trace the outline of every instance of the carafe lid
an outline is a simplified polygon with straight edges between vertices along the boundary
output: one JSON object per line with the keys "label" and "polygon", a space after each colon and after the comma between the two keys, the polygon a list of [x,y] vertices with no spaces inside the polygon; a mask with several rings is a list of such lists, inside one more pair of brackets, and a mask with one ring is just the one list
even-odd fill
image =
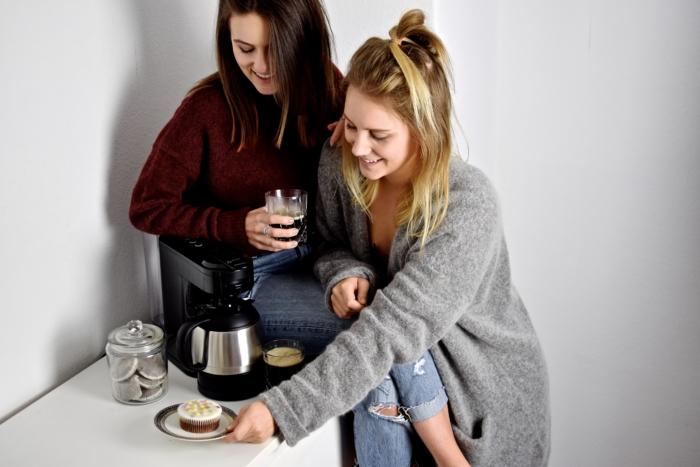
{"label": "carafe lid", "polygon": [[162,329],[156,326],[142,323],[140,320],[131,320],[124,326],[117,328],[110,333],[108,337],[108,346],[112,345],[112,349],[124,353],[149,353],[160,349],[164,344],[164,334]]}
{"label": "carafe lid", "polygon": [[227,332],[238,330],[257,324],[261,318],[252,304],[253,300],[243,300],[235,296],[217,298],[199,306],[199,311],[209,315],[212,319],[207,323],[203,324],[202,328],[208,331]]}

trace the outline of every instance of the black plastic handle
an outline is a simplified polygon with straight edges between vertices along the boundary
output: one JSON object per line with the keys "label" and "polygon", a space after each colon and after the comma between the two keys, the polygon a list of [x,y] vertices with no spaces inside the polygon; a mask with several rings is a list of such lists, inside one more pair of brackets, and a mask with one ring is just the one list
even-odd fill
{"label": "black plastic handle", "polygon": [[176,339],[176,350],[177,356],[181,364],[186,370],[195,372],[204,370],[207,366],[208,348],[208,332],[206,335],[204,344],[203,363],[194,364],[192,360],[192,356],[191,335],[194,329],[199,326],[210,321],[211,317],[202,316],[197,318],[187,321],[182,325],[178,331]]}

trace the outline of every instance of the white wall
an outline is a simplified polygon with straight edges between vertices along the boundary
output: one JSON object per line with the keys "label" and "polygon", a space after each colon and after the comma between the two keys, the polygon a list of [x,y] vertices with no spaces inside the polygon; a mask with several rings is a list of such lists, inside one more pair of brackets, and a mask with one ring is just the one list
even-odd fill
{"label": "white wall", "polygon": [[148,305],[140,235],[129,224],[127,213],[131,190],[158,130],[165,124],[192,83],[213,69],[211,50],[215,2],[178,1],[60,0],[37,5],[23,2],[2,1],[0,20],[0,207],[3,241],[0,247],[1,320],[3,325],[0,353],[3,357],[4,383],[0,389],[0,422],[90,364],[103,353],[108,332],[132,318],[148,318]]}
{"label": "white wall", "polygon": [[689,0],[493,2],[442,0],[437,2],[437,25],[450,46],[457,69],[457,99],[472,148],[472,160],[493,176],[501,197],[515,283],[524,299],[544,347],[550,373],[553,435],[551,466],[687,466],[700,464],[700,183],[700,3]]}
{"label": "white wall", "polygon": [[499,3],[495,1],[486,2],[475,0],[438,0],[436,4],[436,27],[448,50],[452,63],[454,83],[454,98],[455,112],[459,125],[454,125],[455,135],[459,153],[462,158],[479,167],[493,180],[495,176],[496,160],[497,127],[496,123],[497,97],[497,77]]}
{"label": "white wall", "polygon": [[341,0],[323,0],[327,10],[334,35],[337,54],[337,64],[344,73],[348,63],[354,52],[370,37],[374,36],[388,39],[390,28],[397,24],[402,14],[413,8],[421,8],[426,14],[426,21],[430,26],[434,24],[433,4],[438,0],[384,0],[380,2],[368,0],[345,1]]}

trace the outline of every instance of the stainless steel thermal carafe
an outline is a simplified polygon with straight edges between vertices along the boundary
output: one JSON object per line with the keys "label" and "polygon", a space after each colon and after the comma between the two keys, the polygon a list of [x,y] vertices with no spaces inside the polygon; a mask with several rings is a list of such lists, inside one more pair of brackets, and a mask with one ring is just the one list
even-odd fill
{"label": "stainless steel thermal carafe", "polygon": [[201,315],[185,322],[180,328],[177,335],[176,346],[179,361],[184,368],[197,374],[199,391],[206,397],[217,400],[241,400],[253,397],[260,393],[264,388],[262,353],[263,330],[259,315],[249,300],[243,300],[237,297],[225,297],[203,307]]}

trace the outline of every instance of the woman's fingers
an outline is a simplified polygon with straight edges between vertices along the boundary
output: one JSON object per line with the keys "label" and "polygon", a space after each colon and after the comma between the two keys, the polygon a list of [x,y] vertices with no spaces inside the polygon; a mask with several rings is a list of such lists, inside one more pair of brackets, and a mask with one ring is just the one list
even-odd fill
{"label": "woman's fingers", "polygon": [[294,219],[288,216],[271,214],[263,222],[263,234],[265,227],[270,226],[267,230],[269,237],[280,238],[287,238],[296,236],[300,230],[294,227]]}
{"label": "woman's fingers", "polygon": [[341,117],[339,121],[328,125],[328,129],[333,132],[330,138],[330,146],[334,146],[340,141],[344,131],[344,118]]}
{"label": "woman's fingers", "polygon": [[242,416],[248,408],[248,406],[244,406],[239,412],[238,416],[233,420],[233,422],[226,427],[226,430],[230,432],[234,431],[237,425],[238,425],[242,418]]}
{"label": "woman's fingers", "polygon": [[367,298],[370,286],[369,280],[362,278],[358,278],[357,291],[357,301],[364,307],[367,303]]}
{"label": "woman's fingers", "polygon": [[294,228],[287,229],[278,227],[271,227],[271,224],[282,225],[291,225],[294,221],[291,217],[282,215],[268,214],[265,209],[265,206],[257,209],[249,211],[246,217],[245,224],[247,238],[250,245],[261,250],[270,251],[277,251],[294,248],[299,244],[295,241],[276,240],[279,238],[287,238],[292,237],[298,234],[298,229]]}
{"label": "woman's fingers", "polygon": [[[334,312],[341,318],[346,319],[351,317],[361,311],[365,306],[367,293],[369,289],[369,283],[366,279],[357,277],[350,277],[341,281],[333,287],[331,295],[331,302]],[[358,300],[362,298],[362,303]]]}
{"label": "woman's fingers", "polygon": [[[286,228],[268,227],[267,232],[268,238],[286,238],[293,237],[298,234],[299,230],[295,228]],[[264,237],[265,227],[263,227],[263,235]]]}
{"label": "woman's fingers", "polygon": [[286,215],[272,214],[268,214],[266,213],[262,216],[260,216],[260,223],[268,225],[291,225],[294,223],[294,219],[291,217]]}
{"label": "woman's fingers", "polygon": [[342,299],[348,309],[355,312],[359,312],[364,307],[364,303],[358,301],[359,293],[360,281],[365,281],[367,280],[357,277],[352,277],[345,280],[340,283],[341,289]]}
{"label": "woman's fingers", "polygon": [[358,313],[358,312],[350,309],[346,306],[338,301],[335,297],[331,297],[331,302],[334,312],[339,318],[344,319],[348,319]]}
{"label": "woman's fingers", "polygon": [[226,427],[226,431],[231,432],[226,436],[223,439],[224,442],[229,443],[237,442],[239,437],[242,432],[242,430],[235,431],[240,424],[241,421],[244,420],[244,413],[248,410],[248,406],[244,406],[240,411],[237,416],[231,424]]}
{"label": "woman's fingers", "polygon": [[274,420],[271,413],[263,401],[256,401],[242,408],[236,420],[230,425],[226,429],[232,432],[224,438],[225,442],[230,443],[235,442],[262,443],[268,440],[274,434],[275,428]]}
{"label": "woman's fingers", "polygon": [[337,294],[332,293],[331,298],[331,304],[334,312],[338,317],[342,319],[346,319],[350,317],[350,310],[343,304],[341,299],[339,299]]}

